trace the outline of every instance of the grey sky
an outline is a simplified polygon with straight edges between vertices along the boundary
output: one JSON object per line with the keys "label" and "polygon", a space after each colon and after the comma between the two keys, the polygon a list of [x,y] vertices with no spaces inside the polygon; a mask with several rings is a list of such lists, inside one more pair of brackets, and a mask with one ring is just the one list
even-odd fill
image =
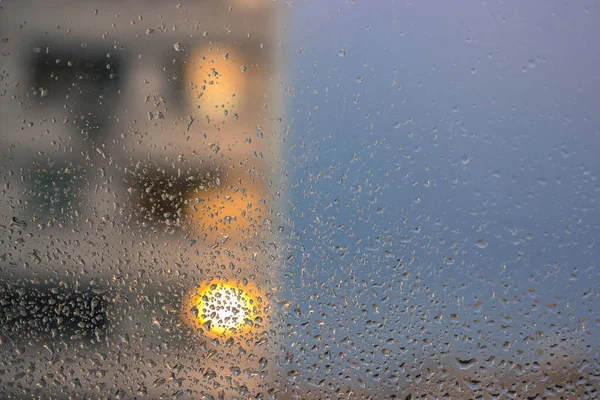
{"label": "grey sky", "polygon": [[[291,220],[295,223],[297,257],[290,264],[290,275],[296,280],[291,294],[305,312],[312,308],[315,313],[299,316],[297,322],[326,320],[332,323],[321,328],[336,343],[348,335],[365,348],[384,346],[389,334],[419,349],[425,337],[438,349],[454,335],[468,335],[473,341],[455,345],[477,354],[476,345],[499,346],[483,353],[500,352],[504,341],[512,342],[513,348],[527,347],[523,339],[541,330],[547,336],[565,336],[598,349],[598,247],[600,219],[597,209],[600,136],[600,115],[596,106],[600,87],[600,53],[593,38],[600,37],[600,11],[596,3],[540,2],[355,2],[340,2],[297,2],[290,8],[292,40],[289,56],[295,92],[290,105],[295,148],[290,151]],[[451,314],[470,324],[469,329],[448,319]],[[385,327],[371,334],[375,320]],[[400,358],[397,341],[389,350]],[[303,343],[304,329],[292,338]],[[364,356],[376,365],[377,357]]]}

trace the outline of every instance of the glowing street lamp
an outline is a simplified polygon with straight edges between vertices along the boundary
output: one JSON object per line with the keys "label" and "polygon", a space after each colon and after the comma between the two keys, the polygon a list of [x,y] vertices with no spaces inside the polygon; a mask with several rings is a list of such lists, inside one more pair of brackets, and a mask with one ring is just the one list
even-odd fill
{"label": "glowing street lamp", "polygon": [[201,331],[210,338],[220,337],[238,337],[252,333],[252,330],[260,328],[267,309],[265,300],[253,284],[233,283],[222,281],[212,281],[189,292],[184,300],[182,313],[184,321],[191,328]]}

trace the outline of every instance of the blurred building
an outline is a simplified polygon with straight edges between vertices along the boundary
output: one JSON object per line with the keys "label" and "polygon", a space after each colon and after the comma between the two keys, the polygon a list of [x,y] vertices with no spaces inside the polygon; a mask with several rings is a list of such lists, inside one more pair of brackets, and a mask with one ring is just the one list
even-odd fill
{"label": "blurred building", "polygon": [[277,340],[273,296],[279,285],[277,278],[278,259],[279,139],[285,130],[282,101],[282,21],[280,4],[265,0],[205,1],[103,1],[4,1],[0,18],[2,61],[0,69],[0,167],[2,179],[1,222],[1,290],[2,344],[0,348],[1,392],[18,398],[35,395],[124,398],[146,395],[152,398],[250,397],[276,391]]}

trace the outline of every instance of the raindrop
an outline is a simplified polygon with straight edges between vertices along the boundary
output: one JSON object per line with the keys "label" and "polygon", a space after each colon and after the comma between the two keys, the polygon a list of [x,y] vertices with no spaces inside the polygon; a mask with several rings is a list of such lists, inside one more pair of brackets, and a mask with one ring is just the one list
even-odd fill
{"label": "raindrop", "polygon": [[12,217],[11,219],[11,223],[9,224],[14,225],[22,228],[26,228],[27,226],[27,222],[24,220],[22,220],[17,217]]}
{"label": "raindrop", "polygon": [[448,265],[452,265],[456,262],[455,261],[453,258],[449,257],[444,257],[444,264]]}
{"label": "raindrop", "polygon": [[483,239],[478,239],[475,244],[478,247],[482,249],[487,247],[488,245],[488,243]]}
{"label": "raindrop", "polygon": [[459,369],[464,370],[466,370],[472,367],[477,361],[475,358],[468,359],[464,359],[456,358],[456,359]]}
{"label": "raindrop", "polygon": [[543,178],[539,178],[541,179],[537,179],[539,180],[537,181],[540,186],[544,187],[546,186],[548,182],[547,179]]}
{"label": "raindrop", "polygon": [[203,325],[204,330],[208,332],[212,331],[211,330],[212,322],[212,320],[207,320],[209,321],[206,321]]}

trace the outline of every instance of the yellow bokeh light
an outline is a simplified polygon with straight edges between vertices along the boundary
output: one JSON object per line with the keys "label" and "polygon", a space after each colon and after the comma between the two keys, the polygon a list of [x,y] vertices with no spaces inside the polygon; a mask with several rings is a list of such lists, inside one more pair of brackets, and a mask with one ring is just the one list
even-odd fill
{"label": "yellow bokeh light", "polygon": [[251,238],[258,230],[266,215],[268,208],[262,188],[257,185],[246,187],[233,186],[223,187],[203,188],[194,190],[187,195],[185,200],[184,217],[194,230],[213,239],[221,235]]}
{"label": "yellow bokeh light", "polygon": [[263,300],[255,286],[249,283],[245,285],[231,283],[224,281],[213,281],[189,292],[184,300],[183,313],[183,318],[187,325],[197,330],[201,330],[210,337],[241,335],[246,334],[257,324],[262,321],[263,309]]}
{"label": "yellow bokeh light", "polygon": [[184,72],[186,81],[191,83],[191,88],[187,93],[189,103],[195,107],[199,107],[199,114],[208,116],[212,120],[221,120],[241,109],[244,102],[244,97],[248,90],[247,76],[244,74],[247,67],[239,56],[239,52],[225,46],[214,45],[194,50],[191,57],[191,61],[187,63]]}

